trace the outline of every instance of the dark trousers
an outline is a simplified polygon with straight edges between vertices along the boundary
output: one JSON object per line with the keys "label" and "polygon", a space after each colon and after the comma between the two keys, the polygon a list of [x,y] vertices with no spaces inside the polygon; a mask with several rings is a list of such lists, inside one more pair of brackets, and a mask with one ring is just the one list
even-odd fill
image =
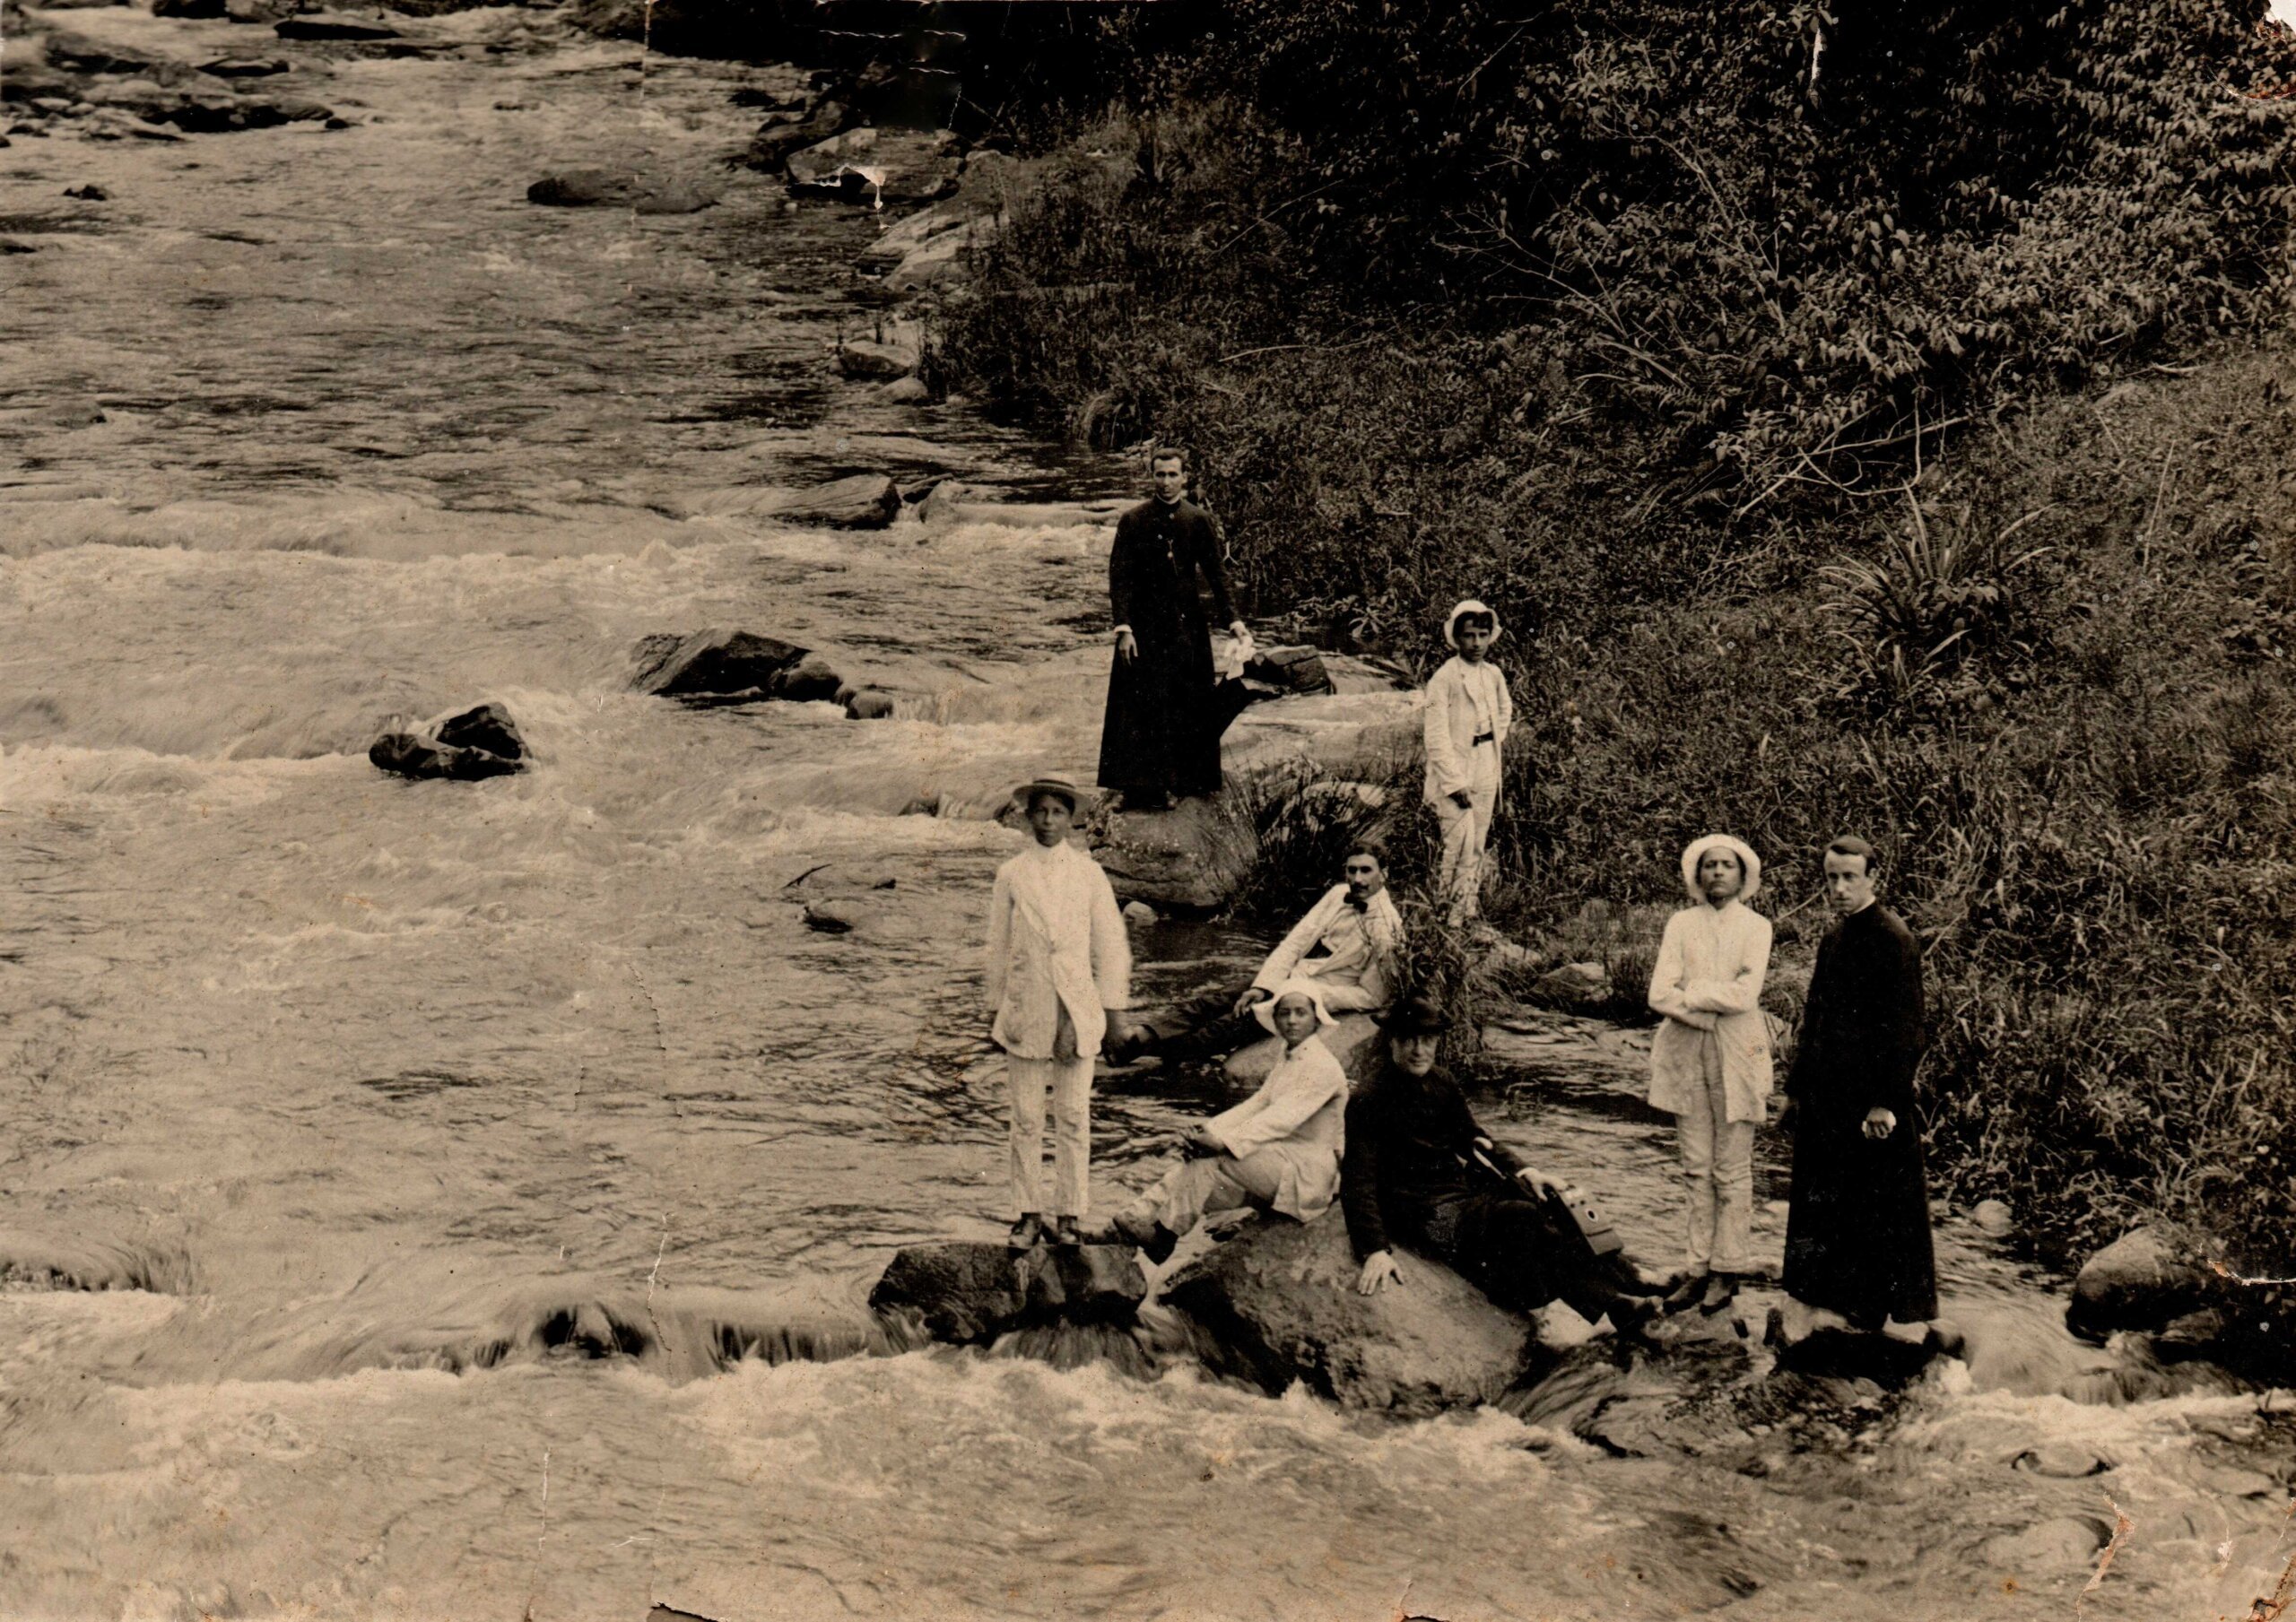
{"label": "dark trousers", "polygon": [[1503,1193],[1473,1193],[1438,1208],[1430,1217],[1427,1237],[1431,1249],[1497,1305],[1529,1314],[1559,1299],[1590,1323],[1600,1320],[1621,1295],[1609,1266],[1594,1253],[1574,1225],[1568,1227],[1547,1204]]}
{"label": "dark trousers", "polygon": [[1225,990],[1214,988],[1198,993],[1145,1020],[1157,1036],[1154,1052],[1168,1062],[1200,1062],[1222,1057],[1270,1034],[1250,1012],[1239,1017],[1231,1011],[1242,987]]}

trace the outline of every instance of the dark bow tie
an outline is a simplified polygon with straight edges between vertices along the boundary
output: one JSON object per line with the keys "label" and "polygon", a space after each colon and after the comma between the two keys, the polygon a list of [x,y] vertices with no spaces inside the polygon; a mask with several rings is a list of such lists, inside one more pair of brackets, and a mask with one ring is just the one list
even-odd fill
{"label": "dark bow tie", "polygon": [[1352,892],[1344,897],[1345,905],[1360,912],[1366,912],[1368,908],[1368,898],[1360,898]]}

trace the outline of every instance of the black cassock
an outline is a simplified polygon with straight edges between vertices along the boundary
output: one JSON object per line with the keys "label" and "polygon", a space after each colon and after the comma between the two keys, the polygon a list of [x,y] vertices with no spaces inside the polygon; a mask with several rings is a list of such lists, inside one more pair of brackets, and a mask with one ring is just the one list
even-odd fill
{"label": "black cassock", "polygon": [[[1901,920],[1876,904],[1839,921],[1820,945],[1787,1089],[1795,1105],[1792,1194],[1785,1254],[1784,1288],[1797,1299],[1868,1324],[1885,1314],[1905,1324],[1936,1316],[1936,1286],[1925,1167],[1912,1080],[1925,1043],[1919,949]],[[1893,1112],[1899,1124],[1885,1140],[1869,1140],[1861,1130],[1866,1113],[1878,1106]]]}
{"label": "black cassock", "polygon": [[1189,500],[1170,504],[1152,499],[1124,514],[1118,523],[1109,570],[1114,625],[1130,627],[1138,650],[1133,661],[1115,659],[1109,681],[1098,773],[1101,787],[1150,794],[1207,794],[1221,785],[1220,733],[1230,716],[1215,705],[1210,631],[1198,589],[1199,575],[1210,592],[1218,623],[1225,627],[1235,619],[1220,559],[1221,534],[1210,513]]}

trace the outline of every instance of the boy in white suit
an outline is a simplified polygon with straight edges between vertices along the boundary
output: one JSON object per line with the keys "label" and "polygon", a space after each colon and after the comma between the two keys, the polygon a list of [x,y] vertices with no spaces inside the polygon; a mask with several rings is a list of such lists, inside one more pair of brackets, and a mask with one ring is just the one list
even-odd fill
{"label": "boy in white suit", "polygon": [[1025,785],[1014,794],[1026,806],[1032,843],[996,873],[990,906],[987,992],[993,1015],[992,1039],[1005,1050],[1012,1105],[1009,1174],[1017,1216],[1009,1237],[1013,1248],[1027,1249],[1046,1236],[1043,1224],[1042,1139],[1047,1090],[1051,1092],[1055,1139],[1052,1198],[1055,1244],[1077,1245],[1088,1196],[1091,1091],[1094,1061],[1105,1037],[1121,1040],[1127,1032],[1122,1010],[1129,1002],[1130,953],[1124,926],[1109,882],[1097,863],[1067,840],[1080,794],[1073,783],[1048,777]]}
{"label": "boy in white suit", "polygon": [[1448,921],[1456,925],[1478,915],[1490,826],[1500,797],[1501,750],[1511,724],[1511,698],[1503,675],[1487,656],[1500,633],[1494,612],[1480,601],[1470,598],[1457,604],[1447,618],[1444,636],[1456,655],[1435,672],[1425,690],[1423,725],[1427,801],[1437,811],[1443,835],[1439,892],[1448,901]]}

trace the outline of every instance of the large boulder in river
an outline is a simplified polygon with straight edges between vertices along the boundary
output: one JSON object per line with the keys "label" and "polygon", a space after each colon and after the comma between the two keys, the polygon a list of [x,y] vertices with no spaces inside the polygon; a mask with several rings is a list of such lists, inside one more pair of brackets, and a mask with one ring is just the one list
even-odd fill
{"label": "large boulder in river", "polygon": [[658,634],[642,638],[634,651],[633,690],[702,704],[738,704],[770,699],[806,701],[832,699],[844,684],[822,655],[780,639],[726,628],[714,628],[685,635]]}
{"label": "large boulder in river", "polygon": [[883,1314],[914,1314],[938,1340],[971,1344],[987,1342],[1009,1331],[1055,1323],[1129,1323],[1148,1287],[1135,1250],[1122,1245],[1039,1246],[1019,1253],[1001,1244],[953,1243],[902,1248],[870,1292],[869,1306]]}
{"label": "large boulder in river", "polygon": [[2137,1227],[2089,1259],[2077,1274],[2066,1315],[2068,1327],[2075,1333],[2097,1339],[2114,1330],[2156,1331],[2206,1305],[2213,1291],[2197,1246],[2168,1227]]}
{"label": "large boulder in river", "polygon": [[954,187],[962,160],[953,136],[947,134],[862,128],[849,129],[817,144],[788,153],[784,163],[792,186],[802,190],[835,192],[858,200],[891,202],[922,201],[939,197]]}
{"label": "large boulder in river", "polygon": [[674,508],[689,517],[769,519],[782,524],[820,525],[849,529],[882,529],[889,526],[903,508],[900,487],[888,474],[855,474],[812,487],[740,486],[704,492]]}
{"label": "large boulder in river", "polygon": [[1344,1405],[1416,1417],[1494,1400],[1524,1373],[1534,1355],[1536,1339],[1531,1320],[1495,1306],[1470,1284],[1440,1264],[1400,1250],[1394,1253],[1405,1283],[1366,1297],[1353,1288],[1360,1273],[1340,1213],[1335,1209],[1306,1226],[1280,1219],[1263,1219],[1175,1276],[1162,1297],[1204,1327],[1213,1345],[1209,1360],[1279,1393],[1296,1379]]}
{"label": "large boulder in river", "polygon": [[697,178],[672,176],[646,177],[622,170],[599,168],[573,168],[545,175],[530,185],[526,195],[529,203],[553,207],[620,207],[642,214],[677,214],[695,213],[714,205],[718,200],[718,187]]}
{"label": "large boulder in river", "polygon": [[862,340],[842,341],[836,351],[836,363],[840,375],[853,380],[888,382],[909,377],[919,364],[919,351],[908,344]]}
{"label": "large boulder in river", "polygon": [[1120,811],[1110,816],[1093,838],[1092,854],[1107,873],[1120,900],[1144,900],[1156,906],[1206,911],[1224,904],[1249,868],[1256,851],[1256,837],[1248,822],[1214,800],[1191,798],[1161,812]]}
{"label": "large boulder in river", "polygon": [[378,768],[410,777],[477,780],[521,771],[527,751],[521,734],[508,712],[492,704],[483,704],[414,729],[386,732],[370,745],[369,759]]}

